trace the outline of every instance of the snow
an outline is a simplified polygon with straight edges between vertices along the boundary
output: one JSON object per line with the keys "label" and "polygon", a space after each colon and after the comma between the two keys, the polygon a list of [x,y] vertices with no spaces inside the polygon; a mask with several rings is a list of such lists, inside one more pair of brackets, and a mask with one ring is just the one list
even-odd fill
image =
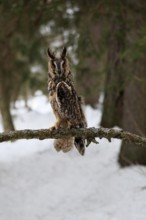
{"label": "snow", "polygon": [[[6,143],[0,144],[0,220],[67,220],[146,220],[146,167],[138,166],[122,169],[117,165],[117,158],[120,147],[120,141],[115,139],[110,143],[105,140],[99,140],[99,145],[91,144],[87,149],[84,157],[79,155],[76,149],[68,153],[58,153],[53,149],[53,140],[42,140],[44,141],[33,140],[26,141],[24,140],[11,143]],[[15,125],[17,129],[31,128],[33,129],[50,127],[55,121],[51,108],[46,98],[39,93],[28,101],[32,111],[25,110],[23,101],[18,101],[16,105],[18,109],[12,110],[14,117]],[[101,117],[101,113],[99,109],[93,110],[90,106],[86,106],[85,111],[89,126],[98,126]]]}

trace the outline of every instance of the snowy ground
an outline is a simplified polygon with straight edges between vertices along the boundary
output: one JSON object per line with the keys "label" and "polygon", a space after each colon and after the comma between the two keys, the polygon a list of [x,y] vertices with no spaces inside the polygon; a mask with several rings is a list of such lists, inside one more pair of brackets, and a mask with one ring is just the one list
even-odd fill
{"label": "snowy ground", "polygon": [[[62,153],[58,153],[53,149],[52,140],[37,141],[39,140],[25,141],[24,140],[11,143],[0,144],[0,220],[146,220],[146,168],[137,166],[132,168],[120,169],[117,163],[117,157],[120,145],[120,141],[114,139],[110,144],[105,140],[101,140],[99,145],[90,145],[86,152],[85,156],[81,157],[75,149],[67,154]],[[15,118],[15,125],[17,129],[30,128],[34,129],[41,128],[46,128],[52,125],[55,119],[46,98],[38,95],[30,101],[30,105],[33,110],[29,112],[23,108],[23,102],[17,102],[18,110],[13,110],[13,114]],[[97,126],[100,120],[101,114],[100,110],[94,110],[87,106],[85,110],[87,117],[89,126]]]}

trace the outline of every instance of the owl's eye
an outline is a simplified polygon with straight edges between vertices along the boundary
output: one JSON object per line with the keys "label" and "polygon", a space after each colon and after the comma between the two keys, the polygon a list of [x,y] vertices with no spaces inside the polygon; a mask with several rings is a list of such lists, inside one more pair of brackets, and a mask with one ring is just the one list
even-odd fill
{"label": "owl's eye", "polygon": [[61,66],[63,69],[65,62],[65,60],[62,60],[61,62]]}
{"label": "owl's eye", "polygon": [[59,69],[57,68],[57,64],[55,60],[52,60],[52,68],[55,70]]}

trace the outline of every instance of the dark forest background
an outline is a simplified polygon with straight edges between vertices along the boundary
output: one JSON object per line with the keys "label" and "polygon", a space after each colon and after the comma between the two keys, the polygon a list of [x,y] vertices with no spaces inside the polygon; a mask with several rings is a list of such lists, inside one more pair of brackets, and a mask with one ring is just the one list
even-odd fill
{"label": "dark forest background", "polygon": [[[14,130],[13,119],[10,110],[11,106],[15,107],[16,100],[20,99],[24,99],[27,107],[27,101],[29,97],[34,95],[35,91],[40,90],[47,95],[47,48],[49,47],[58,51],[65,45],[68,49],[68,53],[75,79],[75,83],[78,91],[84,98],[86,103],[96,108],[100,95],[104,94],[103,109],[103,113],[101,121],[101,126],[108,127],[118,126],[127,131],[138,134],[146,137],[146,0],[84,0],[77,1],[48,0],[35,0],[27,1],[23,0],[15,1],[1,0],[0,5],[0,105],[3,127],[5,131]],[[136,145],[123,142],[121,148],[119,155],[119,163],[123,166],[134,164],[146,164],[146,148],[141,148]]]}

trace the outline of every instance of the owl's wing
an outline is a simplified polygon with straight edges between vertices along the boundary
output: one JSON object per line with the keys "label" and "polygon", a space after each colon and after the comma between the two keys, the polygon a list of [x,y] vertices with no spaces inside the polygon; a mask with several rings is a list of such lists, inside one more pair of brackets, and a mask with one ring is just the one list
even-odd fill
{"label": "owl's wing", "polygon": [[61,115],[64,119],[75,120],[77,120],[80,114],[78,104],[78,98],[75,92],[69,85],[62,81],[63,82],[58,83],[57,88],[56,100],[59,108],[59,111]]}
{"label": "owl's wing", "polygon": [[[74,89],[68,85],[64,82],[60,82],[57,86],[57,92],[56,99],[59,109],[60,115],[61,113],[62,118],[69,120],[72,126],[82,127],[86,127],[86,121],[82,112],[81,105],[81,100],[77,95]],[[75,136],[74,143],[77,149],[81,155],[84,155],[85,151],[85,140],[84,138],[76,137]]]}

